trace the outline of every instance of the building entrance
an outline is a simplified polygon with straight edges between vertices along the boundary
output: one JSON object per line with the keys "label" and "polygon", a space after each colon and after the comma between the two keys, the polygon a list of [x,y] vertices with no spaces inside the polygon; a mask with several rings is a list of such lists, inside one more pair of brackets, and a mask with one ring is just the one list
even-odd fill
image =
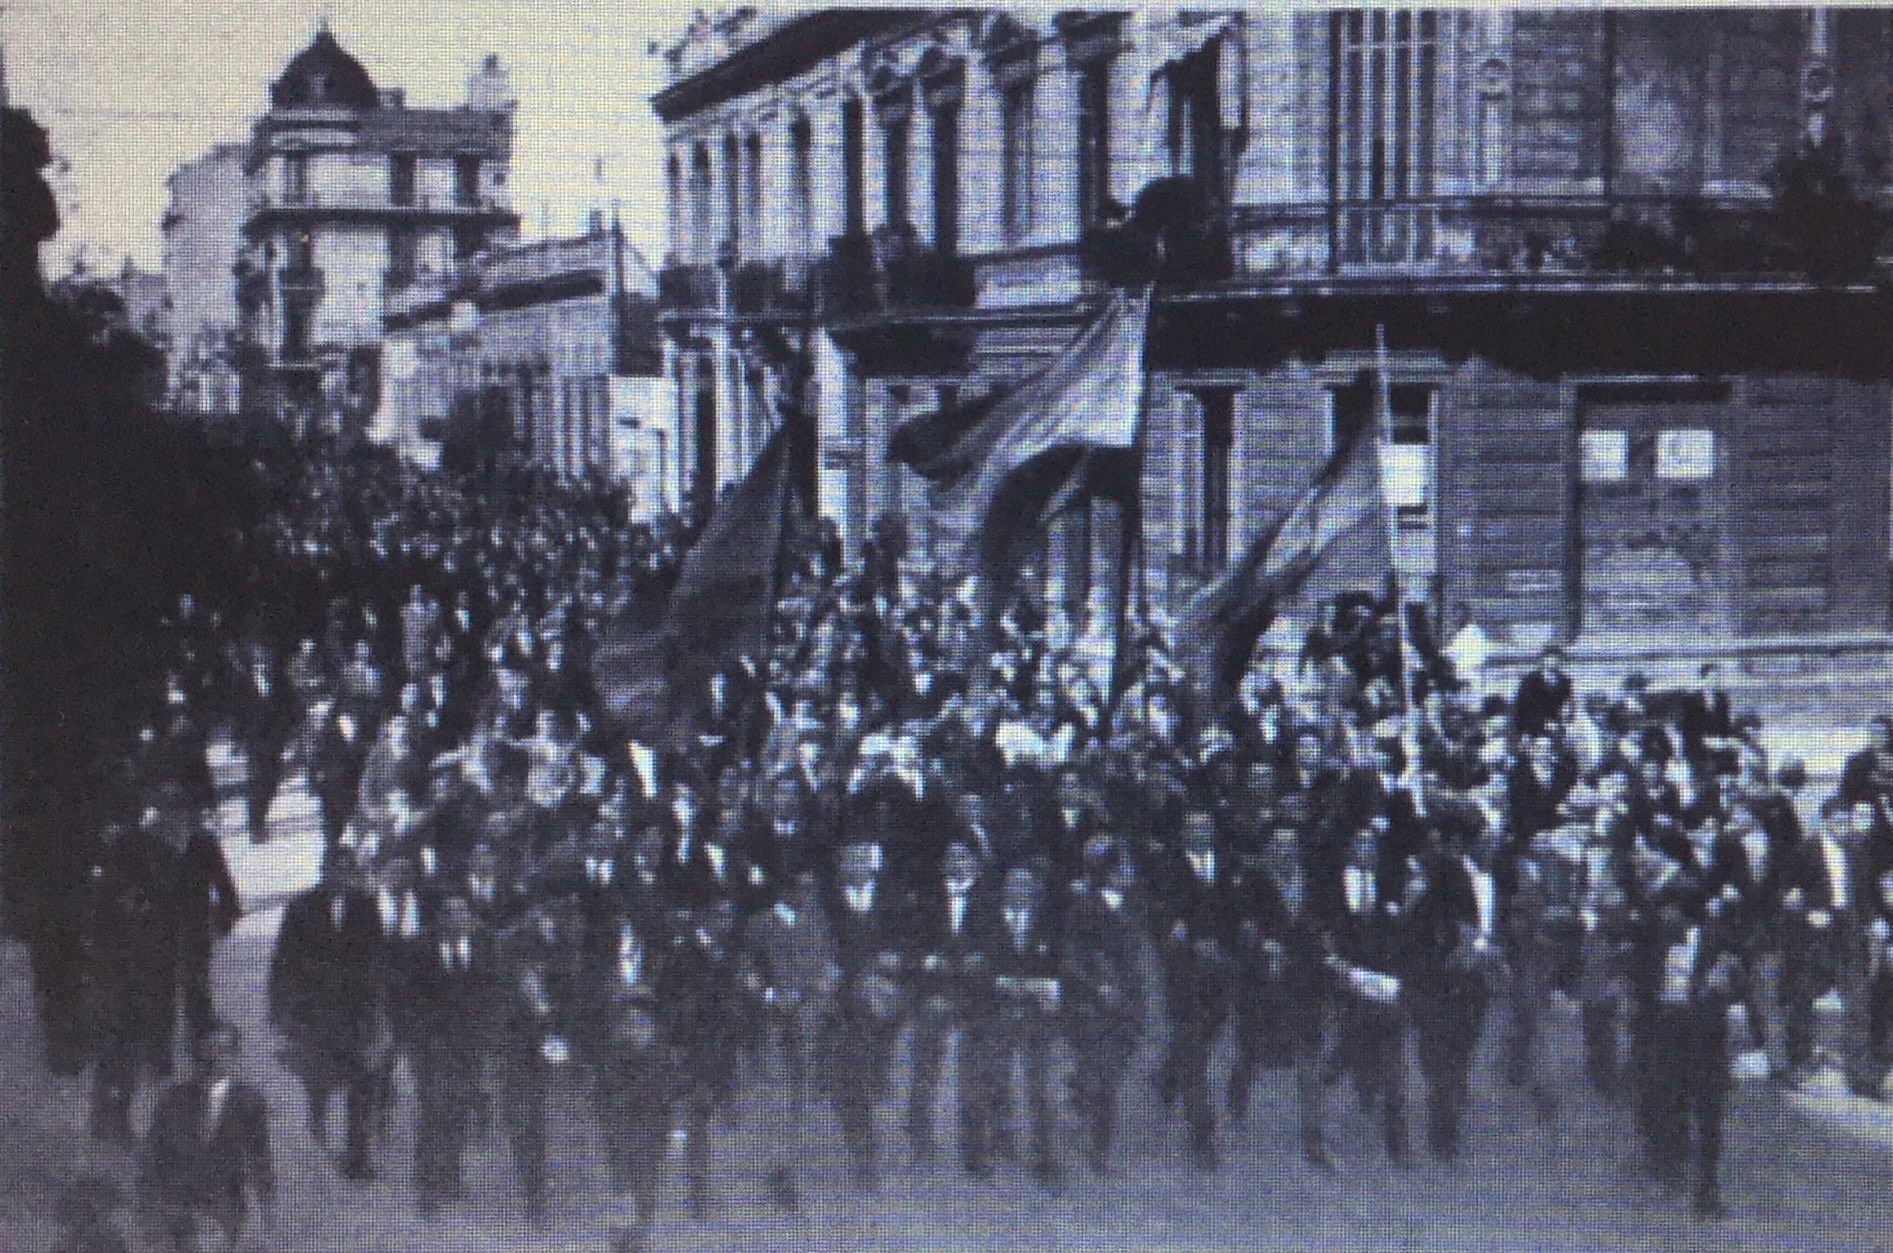
{"label": "building entrance", "polygon": [[1582,409],[1579,512],[1581,520],[1582,626],[1586,633],[1723,635],[1733,630],[1731,563],[1728,538],[1728,425],[1724,411],[1715,405],[1661,403],[1637,405],[1587,405]]}

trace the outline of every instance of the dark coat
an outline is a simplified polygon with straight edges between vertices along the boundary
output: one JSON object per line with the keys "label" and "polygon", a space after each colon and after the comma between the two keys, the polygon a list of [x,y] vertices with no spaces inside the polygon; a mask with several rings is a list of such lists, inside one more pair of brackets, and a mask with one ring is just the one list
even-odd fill
{"label": "dark coat", "polygon": [[[271,964],[269,990],[270,1018],[310,1047],[331,1058],[357,1059],[376,1034],[386,981],[385,940],[375,898],[365,891],[318,886],[294,898],[285,910]],[[339,896],[345,902],[341,928],[334,925],[332,904]]]}
{"label": "dark coat", "polygon": [[168,1088],[154,1109],[144,1148],[140,1188],[146,1203],[161,1211],[185,1210],[205,1213],[228,1230],[236,1230],[248,1210],[248,1194],[266,1202],[274,1198],[275,1186],[266,1101],[258,1088],[233,1079],[214,1128],[206,1134],[209,1088],[201,1080],[182,1081]]}

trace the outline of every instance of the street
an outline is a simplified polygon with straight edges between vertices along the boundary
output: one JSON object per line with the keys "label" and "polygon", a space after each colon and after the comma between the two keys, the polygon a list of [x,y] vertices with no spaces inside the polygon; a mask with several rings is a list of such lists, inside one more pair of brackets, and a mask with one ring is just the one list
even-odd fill
{"label": "street", "polygon": [[[1494,1022],[1476,1073],[1471,1150],[1462,1166],[1389,1167],[1345,1083],[1328,1094],[1337,1176],[1311,1174],[1296,1151],[1292,1088],[1286,1073],[1264,1076],[1246,1128],[1222,1128],[1223,1169],[1208,1179],[1189,1170],[1181,1126],[1163,1121],[1147,1081],[1151,1050],[1124,1088],[1124,1126],[1110,1179],[1085,1174],[1070,1107],[1063,1110],[1061,1153],[1071,1172],[1061,1195],[1044,1195],[1017,1164],[979,1185],[950,1167],[908,1164],[898,1110],[906,1078],[899,1063],[880,1118],[892,1161],[874,1198],[865,1198],[850,1181],[831,1112],[821,1108],[803,1171],[804,1212],[784,1219],[766,1205],[761,1166],[745,1152],[759,1122],[751,1094],[716,1133],[716,1210],[708,1222],[692,1223],[677,1150],[673,1152],[657,1247],[755,1249],[795,1245],[833,1249],[1018,1247],[1531,1249],[1612,1247],[1893,1249],[1893,1116],[1849,1095],[1831,1073],[1808,1092],[1788,1093],[1753,1078],[1737,1082],[1723,1173],[1730,1217],[1706,1227],[1690,1217],[1686,1198],[1660,1193],[1639,1179],[1629,1110],[1601,1105],[1583,1086],[1574,1011],[1558,1007],[1547,1046],[1563,1107],[1555,1128],[1538,1125],[1524,1096],[1496,1080]],[[278,1062],[264,1015],[264,987],[280,904],[249,914],[219,953],[215,975],[218,1008],[244,1031],[245,1069],[271,1101],[281,1195],[272,1248],[291,1250],[599,1249],[603,1171],[584,1095],[572,1080],[554,1094],[552,1219],[543,1232],[527,1227],[510,1162],[498,1134],[481,1136],[469,1161],[470,1200],[427,1224],[415,1215],[410,1190],[412,1092],[408,1090],[377,1155],[378,1183],[347,1185],[307,1137],[299,1086]],[[73,1081],[49,1093],[32,1016],[24,951],[10,944],[0,959],[0,1073],[10,1094],[0,1128],[0,1244],[11,1250],[49,1247],[51,1197],[80,1170],[101,1170],[130,1189],[131,1161],[112,1150],[91,1151],[84,1135],[87,1084]],[[275,840],[259,849],[238,836],[225,842],[247,900],[262,901],[307,881],[318,842],[300,783],[278,798]],[[1416,1068],[1410,1076],[1410,1118],[1419,1125],[1424,1092]],[[134,1115],[141,1128],[153,1098],[145,1093]],[[937,1124],[946,1135],[952,1120],[943,1106]]]}

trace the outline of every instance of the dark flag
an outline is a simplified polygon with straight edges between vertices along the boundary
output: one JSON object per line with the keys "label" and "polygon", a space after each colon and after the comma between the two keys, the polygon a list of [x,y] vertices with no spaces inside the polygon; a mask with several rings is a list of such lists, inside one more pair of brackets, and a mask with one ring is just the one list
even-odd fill
{"label": "dark flag", "polygon": [[1293,507],[1257,536],[1236,566],[1193,598],[1181,621],[1179,645],[1205,708],[1213,708],[1229,697],[1246,669],[1257,641],[1288,606],[1300,599],[1318,603],[1347,590],[1381,590],[1393,568],[1390,531],[1381,479],[1378,432],[1367,422],[1350,433]]}
{"label": "dark flag", "polygon": [[771,610],[779,587],[784,542],[792,504],[798,444],[806,422],[792,413],[778,426],[742,483],[719,500],[708,526],[685,556],[662,618],[654,623],[629,611],[609,629],[595,666],[596,684],[607,709],[616,717],[662,734],[676,734],[693,713],[680,694],[703,688],[697,680],[734,655],[764,656]]}
{"label": "dark flag", "polygon": [[908,464],[932,483],[936,524],[947,545],[942,556],[948,566],[1004,582],[1022,543],[1042,533],[1048,521],[1085,490],[1093,460],[1101,454],[1123,453],[1135,448],[1144,409],[1144,346],[1150,306],[1150,291],[1114,293],[1108,306],[1050,364],[1020,382],[960,408],[951,408],[907,423],[890,439],[889,456]]}

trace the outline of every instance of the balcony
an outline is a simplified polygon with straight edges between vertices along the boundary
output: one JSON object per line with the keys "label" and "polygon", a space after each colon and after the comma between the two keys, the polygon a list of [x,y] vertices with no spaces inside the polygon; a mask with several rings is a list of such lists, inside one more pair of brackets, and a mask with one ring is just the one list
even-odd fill
{"label": "balcony", "polygon": [[1764,197],[1648,196],[1600,197],[1445,197],[1379,202],[1322,202],[1238,207],[1233,227],[1240,267],[1249,277],[1357,276],[1494,278],[1571,275],[1664,275],[1695,278],[1818,273],[1831,278],[1866,270],[1877,224],[1848,220],[1852,238],[1868,237],[1851,259],[1835,257],[1831,240],[1850,231],[1826,229],[1818,211],[1803,222]]}
{"label": "balcony", "polygon": [[973,263],[965,257],[928,250],[897,233],[882,231],[871,237],[864,234],[840,235],[831,240],[829,252],[820,265],[819,291],[820,309],[825,320],[850,321],[887,315],[966,310],[977,304],[978,286]]}
{"label": "balcony", "polygon": [[801,317],[809,313],[811,307],[813,259],[799,256],[768,262],[750,262],[737,267],[731,278],[731,310],[738,316],[761,317]]}
{"label": "balcony", "polygon": [[491,196],[463,197],[456,195],[417,195],[404,202],[382,192],[310,190],[298,196],[253,190],[247,201],[249,223],[253,228],[274,220],[347,219],[376,221],[429,220],[444,222],[472,220],[517,223],[518,216],[503,198]]}
{"label": "balcony", "polygon": [[278,285],[286,295],[294,293],[319,296],[323,289],[324,282],[322,270],[309,263],[288,263],[278,269]]}
{"label": "balcony", "polygon": [[710,264],[678,265],[663,266],[658,272],[659,306],[663,312],[714,312],[718,306],[718,276],[716,268]]}

